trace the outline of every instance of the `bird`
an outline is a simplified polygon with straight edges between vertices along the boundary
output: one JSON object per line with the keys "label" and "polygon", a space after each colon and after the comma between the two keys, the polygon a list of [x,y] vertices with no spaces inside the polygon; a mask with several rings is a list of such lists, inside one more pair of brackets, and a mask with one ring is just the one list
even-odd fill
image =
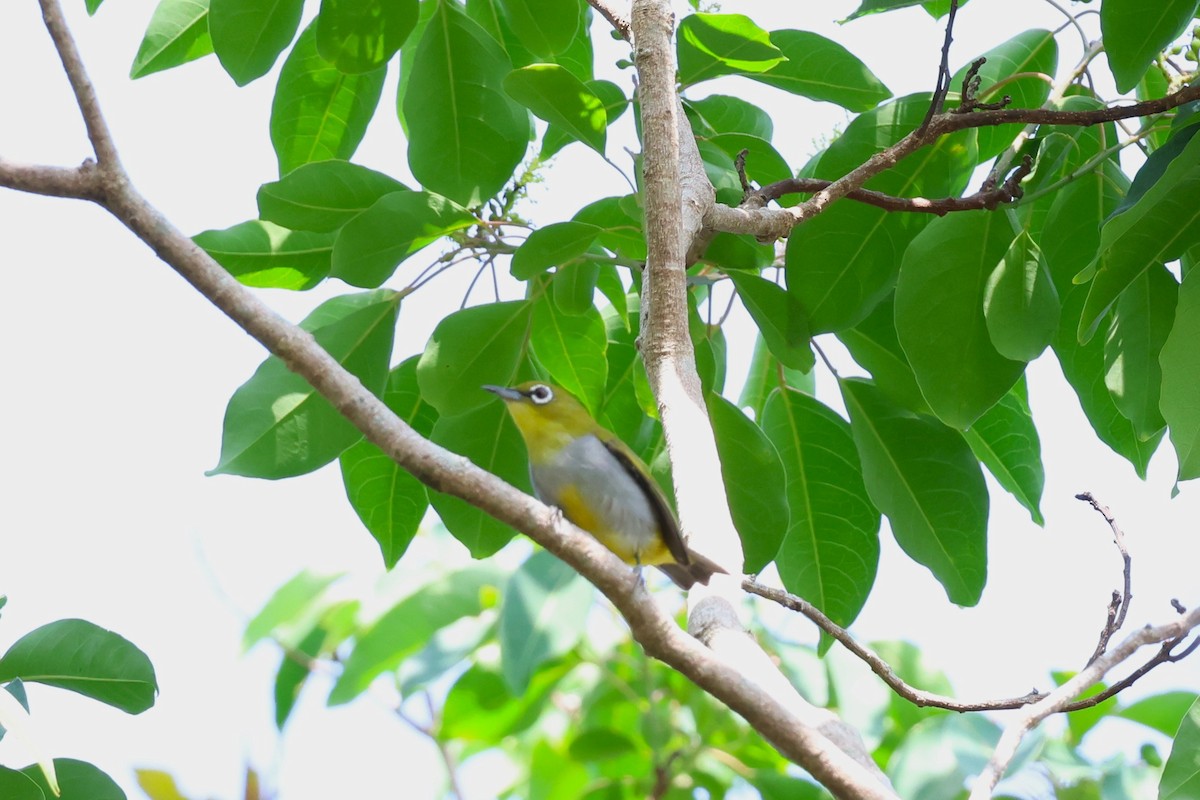
{"label": "bird", "polygon": [[672,508],[645,464],[621,439],[595,421],[578,399],[559,387],[540,381],[528,381],[512,387],[486,385],[482,388],[501,397],[526,444],[535,495],[545,503],[558,507],[569,521],[588,532],[626,562],[640,569],[644,565],[655,565],[685,591],[698,582],[706,585],[713,573],[727,573],[723,567],[686,547]]}

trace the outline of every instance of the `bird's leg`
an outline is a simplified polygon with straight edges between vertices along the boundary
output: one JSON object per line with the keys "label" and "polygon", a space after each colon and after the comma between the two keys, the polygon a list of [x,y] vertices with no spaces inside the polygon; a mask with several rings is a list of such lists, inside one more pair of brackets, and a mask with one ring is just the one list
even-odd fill
{"label": "bird's leg", "polygon": [[646,589],[643,568],[640,559],[640,553],[635,553],[635,563],[633,570],[637,575],[638,584],[639,584],[641,588]]}

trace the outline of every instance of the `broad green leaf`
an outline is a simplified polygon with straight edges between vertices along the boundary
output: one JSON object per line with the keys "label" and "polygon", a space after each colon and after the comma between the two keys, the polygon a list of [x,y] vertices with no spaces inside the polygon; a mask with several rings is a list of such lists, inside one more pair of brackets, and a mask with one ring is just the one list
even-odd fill
{"label": "broad green leaf", "polygon": [[857,363],[870,373],[876,385],[894,402],[911,411],[922,413],[929,413],[928,405],[917,384],[915,375],[901,346],[895,329],[894,306],[894,296],[889,296],[874,309],[869,316],[853,328],[840,331],[837,335]]}
{"label": "broad green leaf", "polygon": [[226,229],[205,231],[193,237],[194,241],[242,284],[258,288],[275,288],[306,290],[320,283],[330,272],[334,240],[332,234],[290,230],[267,221],[251,220]]}
{"label": "broad green leaf", "polygon": [[762,800],[825,800],[828,796],[824,789],[811,781],[772,771],[760,770],[745,779],[760,793]]}
{"label": "broad green leaf", "polygon": [[736,406],[719,395],[709,394],[708,407],[733,521],[742,541],[745,573],[756,574],[774,559],[788,529],[789,517],[784,468],[775,447],[762,430]]}
{"label": "broad green leaf", "polygon": [[1159,357],[1174,322],[1179,286],[1174,277],[1163,267],[1155,265],[1139,276],[1118,299],[1104,346],[1105,382],[1117,407],[1131,423],[1139,438],[1144,440],[1161,431],[1165,424],[1160,408],[1160,396],[1163,380]]}
{"label": "broad green leaf", "polygon": [[803,372],[783,367],[770,352],[762,336],[758,334],[755,338],[748,374],[738,401],[740,407],[753,411],[754,419],[761,420],[764,406],[770,393],[777,387],[786,386],[811,396],[815,395],[815,371]]}
{"label": "broad green leaf", "polygon": [[931,410],[945,423],[960,430],[968,427],[1010,389],[1024,370],[1025,363],[1004,358],[991,343],[984,315],[983,303],[988,278],[1008,250],[1015,234],[1005,217],[986,211],[954,213],[931,222],[911,243],[905,253],[896,288],[895,315],[897,335]]}
{"label": "broad green leaf", "polygon": [[726,95],[712,95],[698,100],[684,100],[685,110],[697,135],[710,136],[725,133],[742,133],[758,137],[769,142],[773,134],[773,121],[767,112],[743,99]]}
{"label": "broad green leaf", "polygon": [[568,749],[571,758],[583,762],[605,761],[635,751],[639,747],[630,737],[619,731],[611,728],[589,728],[580,732],[571,739]]}
{"label": "broad green leaf", "polygon": [[212,53],[213,47],[208,24],[209,0],[160,0],[149,23],[130,70],[130,79],[136,79],[160,71],[172,68]]}
{"label": "broad green leaf", "polygon": [[[596,796],[597,791],[603,793],[604,789],[587,791],[593,780],[585,764],[577,762],[573,754],[563,752],[543,739],[538,739],[532,746],[529,758],[529,774],[525,797],[529,800],[554,800],[558,798],[580,798],[584,800],[602,800]],[[643,769],[648,769],[650,765],[646,763]],[[624,774],[640,774],[635,771]]]}
{"label": "broad green leaf", "polygon": [[[925,11],[935,19],[939,20],[948,15],[951,7],[951,0],[924,0],[920,4]],[[967,4],[968,0],[960,0],[959,5],[960,9]]]}
{"label": "broad green leaf", "polygon": [[703,255],[703,260],[712,264],[728,274],[729,270],[744,270],[757,272],[770,266],[774,258],[774,247],[769,244],[758,243],[752,235],[736,235],[725,232],[718,232],[713,237]]}
{"label": "broad green leaf", "polygon": [[595,240],[602,246],[625,258],[641,262],[647,257],[645,239],[642,229],[642,213],[635,196],[630,195],[623,197],[610,197],[595,201],[574,214],[573,220],[594,225],[602,229]]}
{"label": "broad green leaf", "polygon": [[887,516],[895,539],[910,557],[929,569],[943,586],[951,602],[966,607],[978,602],[986,581],[987,552],[986,540],[989,497],[977,460],[959,434],[932,418],[916,415],[890,404],[882,393],[868,381],[852,378],[841,381],[842,395],[849,411],[854,439],[862,464],[863,479],[872,502]]}
{"label": "broad green leaf", "polygon": [[1107,166],[1065,187],[1055,199],[1044,223],[1041,239],[1044,255],[1062,302],[1061,323],[1052,345],[1065,377],[1079,398],[1080,405],[1098,438],[1133,465],[1138,475],[1144,478],[1149,460],[1162,436],[1157,434],[1144,443],[1139,439],[1130,421],[1122,415],[1105,383],[1104,341],[1107,337],[1107,327],[1085,344],[1081,344],[1077,336],[1077,323],[1089,290],[1088,285],[1072,286],[1071,278],[1087,265],[1100,240],[1099,223],[1119,202],[1128,181],[1116,167]]}
{"label": "broad green leaf", "polygon": [[787,389],[772,392],[763,411],[762,428],[777,450],[786,475],[786,494],[790,510],[790,523],[776,562],[784,586],[811,601],[840,625],[848,625],[857,617],[873,585],[878,565],[880,516],[868,495],[849,423],[811,396]]}
{"label": "broad green leaf", "polygon": [[395,105],[396,113],[404,135],[409,136],[409,121],[404,112],[404,101],[412,76],[416,53],[432,18],[442,4],[438,2],[420,3],[417,22],[404,47],[400,50],[400,57],[398,61],[399,72]]}
{"label": "broad green leaf", "polygon": [[748,17],[738,14],[693,13],[683,18],[679,25],[677,35],[677,52],[680,81],[685,87],[720,75],[758,73],[765,72],[786,59],[779,48],[771,42],[768,32],[759,27]]}
{"label": "broad green leaf", "polygon": [[[443,416],[435,423],[431,438],[435,443],[469,459],[476,465],[526,492],[531,490],[525,447],[520,434],[503,404],[494,396],[476,387],[474,391],[492,400],[489,404],[452,417]],[[474,558],[485,558],[495,553],[512,539],[515,533],[513,529],[466,501],[451,495],[429,490],[430,502],[449,532],[465,546]]]}
{"label": "broad green leaf", "polygon": [[597,413],[601,405],[607,379],[607,362],[605,356],[607,341],[604,323],[599,311],[592,307],[585,314],[570,314],[562,312],[553,300],[551,292],[543,291],[540,297],[533,302],[530,342],[537,359],[549,372],[554,381],[582,401],[593,414]]}
{"label": "broad green leaf", "polygon": [[[1032,29],[1023,32],[982,54],[986,61],[977,73],[981,81],[978,99],[985,102],[995,102],[1007,96],[1011,99],[1010,108],[1040,108],[1050,95],[1052,81],[1049,76],[1055,76],[1057,68],[1057,43],[1051,30]],[[1021,123],[981,128],[978,132],[978,158],[982,161],[996,156],[1008,147],[1023,127]],[[949,89],[959,93],[969,65],[964,65],[951,77]]]}
{"label": "broad green leaf", "polygon": [[1174,131],[1164,145],[1154,150],[1139,169],[1134,178],[1126,195],[1111,216],[1115,217],[1129,209],[1163,178],[1167,169],[1184,151],[1192,139],[1200,130],[1200,124],[1193,124]]}
{"label": "broad green leaf", "polygon": [[434,633],[461,618],[475,616],[491,605],[502,575],[493,564],[479,564],[439,577],[423,586],[388,610],[357,639],[327,699],[330,705],[344,704],[364,692],[375,678],[398,667],[406,657],[418,651]]}
{"label": "broad green leaf", "polygon": [[1197,377],[1200,373],[1200,349],[1196,345],[1200,338],[1200,271],[1191,270],[1181,285],[1174,324],[1161,350],[1162,385],[1161,396],[1161,411],[1170,429],[1170,437],[1178,458],[1178,476],[1181,481],[1200,477],[1200,406],[1197,402]]}
{"label": "broad green leaf", "polygon": [[[1085,734],[1096,726],[1101,720],[1115,712],[1118,702],[1116,697],[1111,697],[1092,706],[1070,713],[1067,717],[1068,743],[1077,744],[1081,742]],[[1085,700],[1104,692],[1108,687],[1105,683],[1100,682],[1091,685],[1079,695],[1079,699]],[[1072,671],[1060,671],[1056,670],[1051,672],[1051,676],[1057,686],[1060,686],[1077,674]]]}
{"label": "broad green leaf", "polygon": [[331,275],[352,285],[364,288],[377,287],[389,279],[401,262],[440,238],[471,225],[476,219],[468,211],[445,197],[425,191],[400,191],[385,195],[365,211],[345,224],[338,233],[333,247]]}
{"label": "broad green leaf", "polygon": [[529,727],[546,711],[548,695],[575,666],[575,661],[569,658],[558,663],[546,666],[534,675],[527,690],[519,696],[512,696],[502,675],[490,668],[477,664],[468,669],[455,683],[447,693],[438,734],[442,739],[497,744],[506,736],[516,733]]}
{"label": "broad green leaf", "polygon": [[[343,452],[339,458],[343,482],[351,506],[380,547],[385,567],[391,569],[399,560],[416,534],[429,504],[425,485],[372,443],[364,439]],[[419,357],[413,356],[391,370],[383,398],[388,407],[422,436],[430,436],[437,417],[436,411],[422,399],[417,382],[417,365]]]}
{"label": "broad green leaf", "polygon": [[247,651],[260,641],[272,636],[290,645],[305,634],[296,634],[296,630],[305,631],[311,628],[320,612],[319,604],[326,589],[341,577],[341,573],[327,574],[318,574],[303,570],[291,578],[275,591],[262,608],[246,625],[242,641],[243,651]]}
{"label": "broad green leaf", "polygon": [[498,638],[501,650],[502,673],[510,691],[518,696],[525,692],[533,675],[547,662],[555,660],[566,654],[578,643],[586,628],[586,619],[594,594],[593,587],[569,566],[547,551],[538,551],[526,560],[508,580],[500,610]]}
{"label": "broad green leaf", "polygon": [[81,619],[64,619],[42,626],[21,637],[0,658],[0,683],[19,678],[25,683],[34,682],[69,690],[137,715],[153,706],[158,689],[153,666],[145,654],[132,643],[115,633]]}
{"label": "broad green leaf", "polygon": [[601,264],[593,261],[583,261],[557,267],[551,285],[554,303],[559,310],[566,314],[579,315],[595,312],[595,295]]}
{"label": "broad green leaf", "polygon": [[[927,692],[953,697],[954,691],[945,673],[931,666],[916,646],[909,642],[892,640],[871,643],[872,648],[895,672],[908,685]],[[893,750],[897,744],[901,746],[911,730],[923,720],[933,716],[946,715],[946,710],[933,707],[922,708],[893,693],[889,698],[888,721],[893,730],[889,732],[879,751]]]}
{"label": "broad green leaf", "polygon": [[1022,231],[1012,243],[987,280],[983,298],[983,309],[987,330],[992,344],[1002,357],[1019,361],[1028,361],[1037,357],[1050,343],[1058,327],[1060,310],[1058,295],[1039,248],[1027,231]]}
{"label": "broad green leaf", "polygon": [[771,353],[785,366],[803,371],[810,371],[814,365],[815,358],[809,344],[811,334],[804,311],[794,297],[781,287],[761,277],[747,273],[729,272],[728,276],[735,286],[744,306],[754,320]]}
{"label": "broad green leaf", "polygon": [[1029,409],[1023,377],[1000,401],[986,412],[962,434],[976,456],[1003,488],[1011,494],[1030,512],[1032,520],[1039,525],[1045,525],[1039,506],[1044,484],[1044,473],[1040,452],[1040,440]]}
{"label": "broad green leaf", "polygon": [[[251,378],[234,392],[226,409],[219,464],[206,474],[230,474],[273,479],[305,474],[326,465],[363,435],[303,378],[289,369],[277,356],[271,356],[262,363]],[[387,289],[370,292],[336,297],[320,305],[301,324],[329,354],[374,393],[382,392],[386,380],[401,296]]]}
{"label": "broad green leaf", "polygon": [[406,190],[406,186],[390,176],[344,160],[332,159],[303,164],[277,181],[264,184],[258,189],[257,202],[261,219],[295,230],[327,232],[336,230],[370,207],[385,195]]}
{"label": "broad green leaf", "polygon": [[281,69],[271,110],[270,133],[281,177],[304,164],[331,159],[348,159],[354,154],[377,107],[386,75],[386,66],[357,76],[345,74],[322,58],[317,51],[315,28],[311,24],[300,36]]}
{"label": "broad green leaf", "polygon": [[1106,55],[1119,92],[1126,93],[1133,89],[1160,51],[1182,34],[1197,12],[1197,0],[1164,0],[1148,5],[1138,0],[1105,0],[1100,9],[1100,19]]}
{"label": "broad green leaf", "polygon": [[1194,800],[1200,796],[1200,699],[1196,699],[1182,720],[1172,742],[1171,753],[1164,766],[1159,787],[1159,800]]}
{"label": "broad green leaf", "polygon": [[787,58],[764,72],[748,73],[747,77],[789,92],[816,100],[833,102],[851,111],[860,112],[868,110],[892,95],[889,89],[853,54],[840,44],[816,33],[799,30],[776,30],[769,33],[770,42]]}
{"label": "broad green leaf", "polygon": [[546,3],[539,0],[498,0],[507,21],[522,44],[538,57],[548,59],[567,50],[579,29],[581,18],[578,2],[564,2]]}
{"label": "broad green leaf", "polygon": [[[599,99],[605,115],[606,123],[609,127],[626,111],[630,104],[623,89],[611,81],[593,79],[582,82],[585,89]],[[567,145],[580,139],[566,129],[551,123],[545,133],[540,154],[541,160],[547,160]]]}
{"label": "broad green leaf", "polygon": [[436,632],[418,652],[406,658],[397,670],[397,686],[402,696],[408,696],[436,681],[459,665],[479,647],[495,638],[495,613],[491,609],[478,616],[461,619]]}
{"label": "broad green leaf", "polygon": [[1178,259],[1190,248],[1200,243],[1200,137],[1193,137],[1178,158],[1172,161],[1161,177],[1132,207],[1107,221],[1101,232],[1099,253],[1087,300],[1079,325],[1080,341],[1090,338],[1118,297],[1142,274],[1151,267]]}
{"label": "broad green leaf", "polygon": [[240,87],[269,72],[281,52],[293,39],[300,24],[303,0],[210,0],[208,27],[214,50],[222,66]]}
{"label": "broad green leaf", "polygon": [[525,301],[510,301],[462,309],[443,318],[436,327],[418,363],[417,376],[422,395],[441,415],[450,416],[483,406],[495,397],[480,389],[485,384],[508,385],[515,375],[527,341],[531,312],[530,304]]}
{"label": "broad green leaf", "polygon": [[[863,16],[905,8],[918,5],[922,5],[937,18],[948,12],[948,0],[936,0],[932,2],[925,0],[861,0],[859,7],[842,22],[848,22]],[[968,0],[960,0],[960,7],[965,5]],[[947,11],[943,12],[940,6],[946,6]]]}
{"label": "broad green leaf", "polygon": [[1177,732],[1188,711],[1200,698],[1195,691],[1170,691],[1143,698],[1117,711],[1114,715],[1140,723],[1169,737],[1173,737]]}
{"label": "broad green leaf", "polygon": [[502,81],[507,94],[542,119],[584,143],[603,156],[608,123],[604,102],[570,71],[556,64],[535,64],[511,71]]}
{"label": "broad green leaf", "polygon": [[[707,139],[707,143],[720,149],[727,157],[723,164],[731,166],[739,153],[744,150],[748,151],[745,165],[747,178],[760,185],[764,185],[793,178],[792,170],[789,164],[767,140],[751,134],[732,132],[715,134]],[[701,152],[703,157],[706,148],[702,147]]]}
{"label": "broad green leaf", "polygon": [[321,56],[344,73],[362,73],[371,71],[385,65],[405,41],[416,25],[419,9],[419,0],[322,0],[317,25],[317,47]]}
{"label": "broad green leaf", "polygon": [[529,144],[530,124],[528,112],[503,92],[502,78],[513,69],[510,60],[493,38],[453,3],[439,3],[420,39],[401,102],[405,119],[421,121],[408,127],[408,162],[414,176],[425,188],[446,196],[469,208],[495,195],[511,179]]}
{"label": "broad green leaf", "polygon": [[[60,792],[53,792],[41,771],[35,766],[24,767],[19,773],[37,785],[39,794],[28,796],[50,800],[127,800],[127,795],[111,777],[94,765],[83,761],[65,758],[56,758],[53,763]],[[24,795],[11,796],[5,791],[8,787],[0,781],[0,795],[7,800],[16,800]]]}
{"label": "broad green leaf", "polygon": [[310,673],[312,663],[320,656],[322,646],[328,633],[319,625],[313,627],[308,634],[293,648],[282,655],[280,666],[276,673],[273,689],[276,729],[281,731],[295,706],[301,691]]}
{"label": "broad green leaf", "polygon": [[[1001,730],[996,723],[980,715],[939,715],[922,721],[909,730],[889,762],[888,771],[898,795],[907,798],[954,797],[963,793],[964,789],[985,766],[1001,735]],[[1014,764],[1014,773],[1020,765]]]}
{"label": "broad green leaf", "polygon": [[511,263],[512,276],[520,280],[527,280],[552,267],[571,263],[587,252],[601,231],[600,227],[585,222],[569,221],[546,225],[533,231],[513,255]]}

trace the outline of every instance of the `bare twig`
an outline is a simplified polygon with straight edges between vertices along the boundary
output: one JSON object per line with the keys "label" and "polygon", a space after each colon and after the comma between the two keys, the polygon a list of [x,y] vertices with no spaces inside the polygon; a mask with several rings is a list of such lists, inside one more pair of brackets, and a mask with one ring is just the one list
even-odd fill
{"label": "bare twig", "polygon": [[1123,592],[1114,591],[1108,609],[1106,622],[1100,634],[1096,648],[1086,664],[1090,665],[1104,653],[1112,636],[1123,626],[1132,596],[1131,585],[1131,558],[1125,543],[1124,535],[1108,507],[1103,505],[1089,492],[1084,492],[1074,496],[1079,500],[1089,503],[1107,522],[1113,534],[1115,544],[1122,558],[1123,564]]}
{"label": "bare twig", "polygon": [[620,13],[606,0],[587,0],[588,4],[604,17],[624,40],[631,40],[631,24],[628,16]]}
{"label": "bare twig", "polygon": [[1131,657],[1137,650],[1146,645],[1174,640],[1180,640],[1200,624],[1200,607],[1179,619],[1159,626],[1146,626],[1128,636],[1118,647],[1105,653],[1080,672],[1042,699],[1026,708],[1004,731],[990,760],[973,785],[969,800],[986,800],[1010,764],[1024,736],[1048,716],[1061,710],[1087,689],[1101,680],[1110,669]]}
{"label": "bare twig", "polygon": [[1044,0],[1049,4],[1065,16],[1067,20],[1066,26],[1073,26],[1079,35],[1081,40],[1083,50],[1088,50],[1090,43],[1089,37],[1079,22],[1076,16],[1063,6],[1056,0]]}
{"label": "bare twig", "polygon": [[[446,771],[451,795],[458,800],[462,800],[464,796],[458,781],[456,760],[450,751],[446,742],[437,735],[434,724],[426,725],[405,712],[402,705],[397,705],[394,710],[396,715],[414,730],[428,739],[433,743],[439,753]],[[431,697],[428,692],[421,692],[424,696],[431,721],[436,719],[436,711]]]}
{"label": "bare twig", "polygon": [[944,103],[950,87],[951,75],[949,67],[949,51],[953,38],[952,34],[954,23],[958,9],[958,0],[950,0],[950,6],[947,20],[938,73],[938,77],[929,108],[923,121],[917,130],[918,135],[923,135],[934,117],[943,111]]}

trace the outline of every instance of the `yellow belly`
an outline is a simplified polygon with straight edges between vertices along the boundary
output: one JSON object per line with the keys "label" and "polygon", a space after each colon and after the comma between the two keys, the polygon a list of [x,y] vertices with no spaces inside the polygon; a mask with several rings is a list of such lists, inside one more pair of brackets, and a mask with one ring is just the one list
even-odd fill
{"label": "yellow belly", "polygon": [[614,530],[608,526],[574,486],[564,487],[556,499],[556,503],[571,522],[590,533],[627,563],[633,565],[654,565],[674,563],[674,558],[664,543],[660,532],[656,531],[652,537],[636,536],[624,531]]}

